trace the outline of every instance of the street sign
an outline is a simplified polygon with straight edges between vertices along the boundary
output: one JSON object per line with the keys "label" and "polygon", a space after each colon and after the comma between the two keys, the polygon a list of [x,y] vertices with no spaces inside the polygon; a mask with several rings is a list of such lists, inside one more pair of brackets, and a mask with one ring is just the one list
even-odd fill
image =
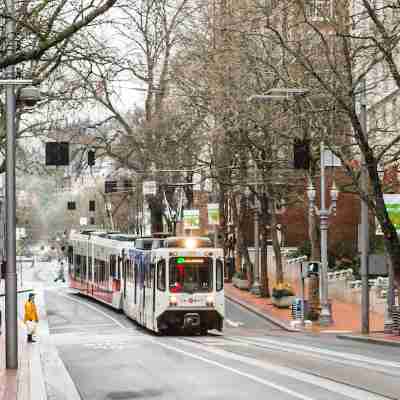
{"label": "street sign", "polygon": [[199,229],[200,227],[200,219],[199,210],[197,209],[193,209],[189,210],[184,210],[183,220],[184,222],[184,229]]}
{"label": "street sign", "polygon": [[340,167],[341,165],[341,160],[329,149],[325,149],[324,152],[324,163],[325,167]]}
{"label": "street sign", "polygon": [[143,194],[144,196],[149,195],[156,195],[157,191],[157,185],[156,181],[146,181],[144,182],[143,183]]}
{"label": "street sign", "polygon": [[26,229],[24,228],[16,228],[16,240],[20,240],[26,238]]}
{"label": "street sign", "polygon": [[217,203],[211,203],[207,205],[208,211],[208,224],[211,225],[219,225],[219,204]]}

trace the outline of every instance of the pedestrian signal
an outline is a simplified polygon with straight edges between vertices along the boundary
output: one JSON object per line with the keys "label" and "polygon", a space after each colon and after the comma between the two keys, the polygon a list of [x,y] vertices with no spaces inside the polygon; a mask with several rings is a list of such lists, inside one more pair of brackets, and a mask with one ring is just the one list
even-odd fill
{"label": "pedestrian signal", "polygon": [[95,151],[93,150],[89,150],[87,154],[88,156],[88,165],[90,166],[94,166],[95,164]]}
{"label": "pedestrian signal", "polygon": [[319,274],[320,268],[320,262],[308,262],[306,271],[307,277],[316,276],[320,275]]}

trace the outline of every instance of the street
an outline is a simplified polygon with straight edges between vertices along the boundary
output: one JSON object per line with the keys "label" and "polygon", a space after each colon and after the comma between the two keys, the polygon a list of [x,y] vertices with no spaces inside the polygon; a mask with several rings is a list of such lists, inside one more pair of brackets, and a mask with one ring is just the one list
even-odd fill
{"label": "street", "polygon": [[[54,271],[49,264],[43,264],[34,275],[37,284],[43,288],[51,337],[82,399],[86,400],[147,399],[238,399],[259,398],[317,400],[357,399],[361,400],[398,399],[400,391],[400,349],[345,341],[328,334],[322,337],[298,333],[288,333],[227,300],[225,330],[223,335],[211,332],[208,336],[160,337],[140,328],[131,320],[107,307],[70,292],[66,285],[53,282]],[[61,400],[62,394],[54,390],[52,398]]]}

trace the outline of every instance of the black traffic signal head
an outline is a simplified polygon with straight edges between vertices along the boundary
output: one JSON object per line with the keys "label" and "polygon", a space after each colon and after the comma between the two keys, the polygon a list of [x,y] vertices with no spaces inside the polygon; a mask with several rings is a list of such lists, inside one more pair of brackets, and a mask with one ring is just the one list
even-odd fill
{"label": "black traffic signal head", "polygon": [[295,139],[293,147],[294,157],[294,169],[303,169],[308,170],[310,166],[310,141],[306,140]]}
{"label": "black traffic signal head", "polygon": [[133,185],[132,180],[128,179],[124,180],[124,189],[127,190],[132,189]]}
{"label": "black traffic signal head", "polygon": [[95,151],[93,150],[89,150],[87,154],[88,156],[88,165],[90,166],[94,166],[95,164]]}
{"label": "black traffic signal head", "polygon": [[69,142],[47,142],[45,148],[45,164],[55,166],[64,166],[69,165]]}
{"label": "black traffic signal head", "polygon": [[69,201],[67,204],[67,209],[70,210],[75,210],[76,208],[76,203],[73,201]]}

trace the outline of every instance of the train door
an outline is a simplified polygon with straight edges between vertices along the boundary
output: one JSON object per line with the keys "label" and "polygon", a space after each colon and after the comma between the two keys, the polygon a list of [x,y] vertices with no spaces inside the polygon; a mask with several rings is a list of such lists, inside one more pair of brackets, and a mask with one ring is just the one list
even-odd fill
{"label": "train door", "polygon": [[155,317],[156,297],[156,293],[157,289],[156,284],[157,279],[156,276],[156,264],[151,264],[152,268],[152,304],[151,321],[151,325],[153,330],[155,330],[156,326]]}
{"label": "train door", "polygon": [[135,271],[136,275],[135,284],[135,288],[136,310],[136,320],[141,324],[143,324],[144,304],[144,282],[143,259],[143,255],[140,251],[135,258]]}
{"label": "train door", "polygon": [[162,260],[158,261],[154,273],[154,284],[155,290],[154,288],[153,317],[153,325],[155,330],[159,330],[159,327],[157,325],[157,318],[160,313],[167,307],[164,303],[166,297],[166,289],[167,285],[166,278],[167,271],[166,262],[163,258]]}
{"label": "train door", "polygon": [[145,268],[145,308],[145,322],[147,327],[153,329],[153,315],[154,293],[154,264],[150,262],[150,257],[146,257]]}

